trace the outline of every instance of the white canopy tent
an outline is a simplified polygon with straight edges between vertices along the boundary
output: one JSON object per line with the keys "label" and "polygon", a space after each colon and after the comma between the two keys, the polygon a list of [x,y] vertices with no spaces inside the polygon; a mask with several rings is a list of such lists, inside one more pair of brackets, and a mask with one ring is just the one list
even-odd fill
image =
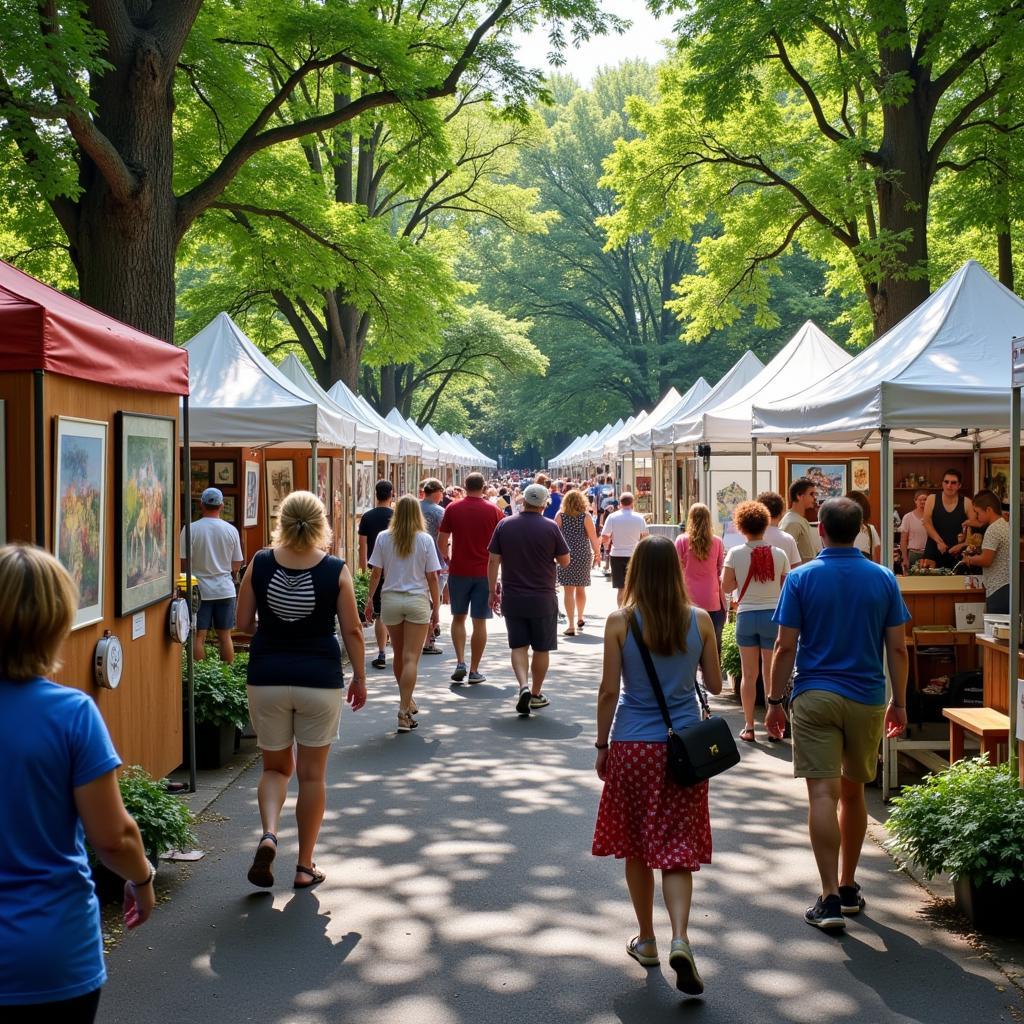
{"label": "white canopy tent", "polygon": [[[669,422],[695,408],[699,406],[712,391],[712,387],[702,375],[680,398],[675,404],[666,409],[659,419],[659,422]],[[649,436],[650,432],[655,425],[654,417],[646,412],[638,416],[636,423],[631,431],[625,432],[614,442],[617,446],[618,442],[629,436],[634,436],[642,439]]]}
{"label": "white canopy tent", "polygon": [[627,453],[650,452],[648,427],[665,416],[669,409],[677,407],[683,398],[673,386],[666,393],[649,413],[642,427],[639,431],[635,429],[626,437],[619,440],[617,447],[617,454],[620,458]]}
{"label": "white canopy tent", "polygon": [[588,434],[578,437],[554,459],[549,460],[548,464],[549,468],[562,468],[569,465],[574,455],[592,442],[598,435],[599,431],[593,431]]}
{"label": "white canopy tent", "polygon": [[468,456],[453,443],[450,438],[446,439],[443,435],[438,433],[429,423],[418,429],[436,444],[442,456],[442,460],[463,468],[469,465]]}
{"label": "white canopy tent", "polygon": [[226,313],[221,313],[183,346],[189,351],[190,395],[190,443],[196,445],[265,446],[287,444],[323,444],[351,448],[356,438],[357,422],[340,411],[322,405],[281,373],[256,347]]}
{"label": "white canopy tent", "polygon": [[475,457],[479,460],[478,464],[480,468],[497,468],[497,461],[481,452],[468,438],[461,434],[456,434],[452,436]]}
{"label": "white canopy tent", "polygon": [[576,461],[582,465],[604,462],[604,447],[607,440],[614,434],[622,430],[625,422],[620,418],[613,424],[607,424],[598,434],[592,443],[578,452]]}
{"label": "white canopy tent", "polygon": [[422,433],[414,422],[403,417],[396,407],[393,407],[383,419],[395,428],[406,433],[422,445],[421,458],[424,463],[440,466],[441,462],[441,454],[435,443]]}

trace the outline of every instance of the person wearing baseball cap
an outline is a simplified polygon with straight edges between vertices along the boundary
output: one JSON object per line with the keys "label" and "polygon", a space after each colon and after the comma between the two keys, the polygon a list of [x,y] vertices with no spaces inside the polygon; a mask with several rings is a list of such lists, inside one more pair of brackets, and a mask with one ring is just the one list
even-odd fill
{"label": "person wearing baseball cap", "polygon": [[[488,582],[490,606],[505,618],[512,665],[519,687],[515,710],[523,717],[550,704],[542,689],[549,664],[550,651],[557,649],[557,622],[556,567],[569,565],[570,551],[559,527],[542,515],[549,499],[548,489],[540,483],[532,483],[523,490],[523,512],[498,522],[489,545]],[[497,589],[500,572],[501,590]]]}
{"label": "person wearing baseball cap", "polygon": [[[201,494],[202,517],[191,525],[192,555],[192,574],[198,582],[201,600],[193,636],[193,650],[196,661],[204,659],[206,634],[212,627],[216,632],[221,660],[229,664],[235,659],[231,633],[235,623],[236,592],[233,578],[244,562],[237,528],[220,518],[224,502],[223,492],[215,487],[208,487]],[[182,529],[179,548],[184,566],[185,533]]]}

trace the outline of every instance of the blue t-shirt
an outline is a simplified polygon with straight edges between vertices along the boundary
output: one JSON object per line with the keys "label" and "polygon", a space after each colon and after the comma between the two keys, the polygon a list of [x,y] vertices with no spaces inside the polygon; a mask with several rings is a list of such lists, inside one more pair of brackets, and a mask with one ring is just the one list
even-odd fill
{"label": "blue t-shirt", "polygon": [[911,617],[892,571],[869,560],[856,548],[826,547],[812,560],[802,564],[786,576],[773,623],[800,631],[793,696],[807,690],[831,691],[863,704],[875,705],[885,703],[885,682],[883,659],[885,629],[905,624]]}
{"label": "blue t-shirt", "polygon": [[0,808],[0,1006],[69,1000],[97,989],[106,981],[99,912],[84,844],[84,833],[72,792],[121,764],[95,702],[84,693],[40,678],[21,682],[0,680],[0,749],[4,754],[4,792]]}
{"label": "blue t-shirt", "polygon": [[553,520],[560,508],[562,501],[562,493],[555,491],[550,494],[550,500],[543,512],[544,517]]}
{"label": "blue t-shirt", "polygon": [[[615,742],[667,742],[667,729],[641,655],[632,634],[632,629],[628,629],[622,652],[622,685],[609,739]],[[686,637],[686,652],[664,656],[650,652],[662,688],[673,728],[677,731],[700,721],[700,711],[695,691],[697,671],[703,648],[696,611],[691,608]]]}

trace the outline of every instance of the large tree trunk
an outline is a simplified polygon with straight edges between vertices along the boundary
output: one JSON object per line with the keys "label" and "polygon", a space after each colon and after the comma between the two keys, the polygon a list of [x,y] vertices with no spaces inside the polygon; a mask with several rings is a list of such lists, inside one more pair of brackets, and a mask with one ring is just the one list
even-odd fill
{"label": "large tree trunk", "polygon": [[136,37],[133,56],[93,82],[92,94],[97,106],[97,126],[118,151],[125,164],[136,176],[140,185],[129,199],[116,198],[99,168],[88,157],[83,157],[78,228],[72,249],[83,301],[133,326],[165,340],[173,341],[175,316],[175,255],[178,241],[175,221],[176,209],[173,190],[172,89],[174,62],[166,59],[152,38],[140,33]]}
{"label": "large tree trunk", "polygon": [[358,393],[361,362],[369,327],[369,315],[344,302],[344,292],[340,290],[333,294],[327,293],[325,307],[326,321],[329,326],[329,349],[326,370],[326,379],[318,382],[327,390],[339,379],[354,393]]}
{"label": "large tree trunk", "polygon": [[998,264],[999,280],[1007,289],[1014,290],[1014,273],[1012,247],[1012,239],[1009,226],[1004,231],[1000,231],[997,235]]}

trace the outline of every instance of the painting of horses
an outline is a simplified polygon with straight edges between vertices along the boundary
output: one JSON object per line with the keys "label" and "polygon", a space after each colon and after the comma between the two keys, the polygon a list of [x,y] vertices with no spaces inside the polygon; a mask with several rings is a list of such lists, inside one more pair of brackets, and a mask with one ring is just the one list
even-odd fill
{"label": "painting of horses", "polygon": [[170,597],[173,590],[174,547],[174,467],[176,420],[172,418],[119,412],[117,419],[119,457],[118,490],[119,543],[118,548],[118,615],[126,615]]}
{"label": "painting of horses", "polygon": [[79,605],[73,624],[73,630],[103,619],[104,582],[103,576],[105,525],[107,423],[58,416],[56,425],[54,547],[55,555],[69,572],[79,591]]}

